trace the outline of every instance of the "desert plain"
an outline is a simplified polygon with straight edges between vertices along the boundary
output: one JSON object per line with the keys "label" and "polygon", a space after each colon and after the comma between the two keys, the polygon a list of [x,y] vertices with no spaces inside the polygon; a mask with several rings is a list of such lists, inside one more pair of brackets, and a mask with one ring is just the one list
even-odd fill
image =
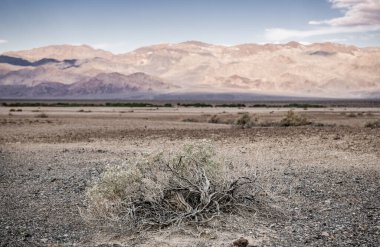
{"label": "desert plain", "polygon": [[[246,238],[251,246],[380,246],[380,128],[366,127],[366,124],[380,119],[380,106],[378,102],[372,105],[327,106],[322,108],[252,107],[143,107],[0,107],[0,246],[217,246],[232,246],[233,241],[242,237]],[[238,168],[255,171],[262,190],[261,196],[267,201],[267,207],[252,214],[238,215],[227,215],[201,226],[186,225],[165,227],[132,234],[121,233],[86,222],[81,212],[85,206],[87,188],[105,171],[106,167],[120,164],[141,153],[169,152],[185,144],[201,142],[205,140],[212,144],[219,155],[226,157]],[[278,123],[290,109],[306,118],[314,124],[302,126],[257,125],[246,128],[236,126],[236,120],[246,112],[260,123]]]}

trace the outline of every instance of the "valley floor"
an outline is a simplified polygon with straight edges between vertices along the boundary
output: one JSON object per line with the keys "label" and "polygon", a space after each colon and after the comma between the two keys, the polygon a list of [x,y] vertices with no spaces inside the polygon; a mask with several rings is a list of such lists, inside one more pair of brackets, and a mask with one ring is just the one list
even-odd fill
{"label": "valley floor", "polygon": [[[261,121],[279,121],[289,109],[267,108],[262,109],[192,108],[149,109],[117,108],[57,108],[52,107],[42,108],[24,107],[19,111],[12,111],[7,107],[0,107],[0,246],[215,246],[232,246],[232,242],[240,237],[247,238],[252,246],[380,246],[380,130],[364,127],[366,123],[380,118],[380,108],[364,108],[302,109],[298,110],[312,121],[323,125],[291,127],[256,127],[248,129],[233,127],[229,123],[244,112],[249,112]],[[260,182],[271,202],[272,210],[247,216],[227,216],[213,223],[196,229],[190,226],[174,227],[152,230],[140,235],[129,236],[86,224],[79,213],[84,206],[86,188],[104,171],[106,165],[116,165],[137,154],[172,150],[186,143],[197,142],[204,139],[210,140],[217,150],[240,164],[256,171]],[[222,123],[209,123],[209,119],[216,114]]]}

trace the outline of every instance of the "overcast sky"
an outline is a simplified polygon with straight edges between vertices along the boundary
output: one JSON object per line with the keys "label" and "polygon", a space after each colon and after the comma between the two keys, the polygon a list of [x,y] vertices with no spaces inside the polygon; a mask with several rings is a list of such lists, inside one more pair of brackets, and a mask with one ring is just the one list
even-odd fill
{"label": "overcast sky", "polygon": [[197,40],[215,44],[232,45],[244,43],[285,43],[292,40],[305,43],[318,42],[334,42],[364,46],[380,46],[380,0],[229,0],[92,0],[0,0],[0,52],[12,50],[26,49],[54,44],[84,44],[118,53],[126,52],[142,46],[160,43],[173,43],[191,40]]}

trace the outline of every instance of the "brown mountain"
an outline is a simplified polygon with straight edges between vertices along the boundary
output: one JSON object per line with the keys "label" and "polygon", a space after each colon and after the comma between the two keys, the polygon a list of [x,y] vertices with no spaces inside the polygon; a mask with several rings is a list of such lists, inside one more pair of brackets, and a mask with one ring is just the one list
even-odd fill
{"label": "brown mountain", "polygon": [[33,87],[43,83],[53,82],[68,85],[70,89],[66,93],[103,95],[102,94],[141,92],[162,93],[243,93],[316,97],[358,97],[370,94],[375,95],[380,89],[380,48],[362,48],[332,43],[320,43],[305,45],[295,42],[284,44],[245,44],[233,46],[214,45],[196,41],[190,41],[176,44],[162,44],[143,47],[128,53],[116,55],[109,52],[94,49],[88,46],[49,46],[25,51],[5,53],[0,61],[0,85],[11,87],[13,85]]}

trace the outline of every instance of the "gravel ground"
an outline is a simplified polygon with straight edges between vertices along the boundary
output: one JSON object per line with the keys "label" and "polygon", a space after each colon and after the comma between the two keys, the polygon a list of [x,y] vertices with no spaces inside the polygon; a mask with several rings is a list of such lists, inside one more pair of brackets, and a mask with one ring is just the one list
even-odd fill
{"label": "gravel ground", "polygon": [[[140,117],[121,119],[107,116],[83,117],[50,117],[46,119],[36,119],[26,115],[15,118],[3,114],[0,127],[0,246],[230,246],[235,239],[245,236],[254,246],[380,246],[380,131],[359,126],[233,129],[226,125],[181,122],[181,117],[175,117],[169,121],[164,121],[160,118],[149,117],[145,119]],[[100,175],[106,166],[119,164],[129,157],[141,152],[147,153],[159,150],[169,150],[188,142],[194,142],[200,139],[210,139],[220,153],[237,160],[246,162],[258,172],[261,183],[273,201],[273,209],[281,212],[283,216],[271,215],[260,215],[249,217],[235,217],[219,224],[194,230],[189,227],[164,229],[150,232],[140,236],[125,236],[87,225],[80,215],[80,209],[84,206],[85,192],[92,180]]]}

